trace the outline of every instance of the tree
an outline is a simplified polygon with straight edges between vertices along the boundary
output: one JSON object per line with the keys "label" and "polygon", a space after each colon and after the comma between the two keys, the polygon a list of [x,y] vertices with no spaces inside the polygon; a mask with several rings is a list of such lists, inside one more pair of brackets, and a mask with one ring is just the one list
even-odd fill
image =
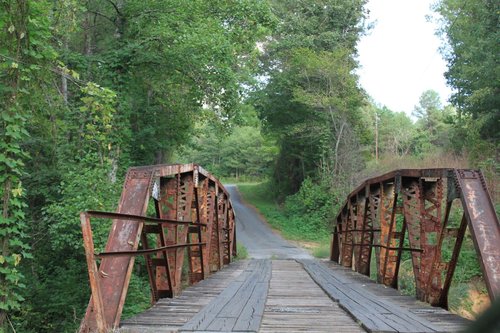
{"label": "tree", "polygon": [[498,41],[500,37],[500,32],[498,28],[500,5],[498,1],[484,0],[472,0],[468,1],[456,0],[440,0],[435,7],[435,11],[441,16],[440,20],[441,26],[439,32],[445,43],[442,52],[448,64],[448,69],[445,75],[449,85],[455,89],[451,101],[457,109],[459,115],[471,115],[475,121],[479,123],[482,138],[496,143],[500,137],[498,129],[500,125],[500,90],[499,79],[500,67],[497,59],[500,49]]}
{"label": "tree", "polygon": [[[363,7],[365,1],[353,1],[340,4],[336,1],[325,0],[305,1],[273,1],[272,6],[280,22],[274,36],[267,45],[262,59],[264,71],[269,79],[264,89],[254,95],[253,100],[263,120],[265,129],[276,137],[280,150],[273,177],[279,193],[283,195],[297,192],[303,180],[308,177],[317,178],[321,170],[328,170],[337,173],[349,167],[340,168],[342,142],[356,145],[356,122],[358,118],[356,109],[360,106],[361,94],[356,85],[357,80],[353,73],[357,65],[354,59],[356,42],[363,29],[364,12]],[[351,140],[346,140],[346,135],[350,135]]]}
{"label": "tree", "polygon": [[439,95],[436,91],[428,90],[423,92],[419,99],[419,104],[416,105],[412,114],[412,115],[422,121],[424,128],[434,134],[436,130],[437,123],[439,122],[440,115],[439,115],[442,108]]}
{"label": "tree", "polygon": [[[339,174],[350,169],[352,165],[344,166],[348,160],[341,160],[340,148],[347,146],[344,137],[348,137],[348,132],[354,130],[361,122],[359,109],[362,104],[362,96],[357,85],[357,77],[352,74],[352,70],[356,65],[346,49],[340,49],[333,52],[322,51],[318,55],[307,49],[298,49],[293,58],[293,62],[299,72],[299,77],[302,83],[294,89],[295,100],[311,107],[317,112],[324,113],[323,118],[328,127],[330,145],[327,149],[326,156],[332,169],[333,174]],[[353,151],[351,146],[348,150]]]}
{"label": "tree", "polygon": [[[224,129],[232,127],[240,113],[240,103],[255,71],[256,41],[264,37],[275,22],[266,1],[135,1],[111,0],[5,1],[0,4],[0,100],[2,111],[0,115],[0,196],[3,200],[0,238],[0,321],[5,319],[7,310],[16,330],[36,332],[74,331],[88,301],[87,282],[79,229],[78,212],[87,209],[115,210],[125,170],[132,165],[171,161],[171,154],[197,131],[196,122],[209,121]],[[107,231],[106,226],[96,231],[96,242],[105,241]],[[24,239],[28,239],[34,259],[29,262],[23,259],[28,256]],[[133,299],[143,299],[142,294],[131,294]],[[29,281],[28,288],[22,289],[25,281]]]}
{"label": "tree", "polygon": [[200,128],[198,136],[193,139],[191,143],[181,150],[182,162],[196,162],[211,172],[220,177],[251,177],[262,178],[267,176],[275,157],[277,150],[274,142],[261,134],[261,130],[259,126],[238,126],[231,129],[231,133],[225,135],[216,130],[211,124],[206,124]]}
{"label": "tree", "polygon": [[419,100],[419,102],[414,109],[413,114],[417,119],[417,127],[421,134],[421,143],[426,142],[434,146],[447,148],[444,146],[449,145],[450,120],[452,109],[448,108],[443,108],[441,105],[439,94],[432,90],[428,90],[423,92]]}
{"label": "tree", "polygon": [[407,156],[413,153],[413,145],[416,134],[416,127],[410,118],[403,112],[394,112],[385,107],[376,110],[379,120],[379,143],[381,154],[403,157],[403,156]]}
{"label": "tree", "polygon": [[132,158],[140,164],[168,162],[176,146],[186,142],[193,129],[192,124],[204,117],[223,123],[228,122],[237,115],[240,99],[241,84],[248,82],[256,51],[255,42],[264,37],[266,32],[272,25],[272,16],[265,1],[220,2],[216,1],[131,1],[122,9],[125,20],[123,44],[120,51],[106,50],[112,57],[117,57],[124,68],[121,72],[123,82],[118,90],[126,92],[130,99],[126,109],[133,110],[141,108],[142,112],[131,112],[132,140],[145,144],[131,146]]}
{"label": "tree", "polygon": [[44,90],[52,77],[51,71],[47,69],[56,56],[50,44],[50,22],[47,17],[48,11],[47,3],[24,0],[14,1],[7,0],[0,3],[0,169],[0,315],[0,332],[12,324],[9,318],[15,310],[19,310],[23,299],[22,293],[25,286],[25,282],[21,267],[26,263],[24,259],[31,258],[27,241],[26,190],[22,182],[27,170],[25,163],[29,156],[25,146],[29,138],[28,124],[33,114],[46,103],[43,98]]}

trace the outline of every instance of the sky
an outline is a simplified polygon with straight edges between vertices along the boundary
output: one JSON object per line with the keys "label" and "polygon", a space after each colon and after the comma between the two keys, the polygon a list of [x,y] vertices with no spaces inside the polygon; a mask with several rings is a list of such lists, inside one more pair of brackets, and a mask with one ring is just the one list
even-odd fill
{"label": "sky", "polygon": [[384,105],[393,111],[403,111],[410,115],[424,90],[432,89],[438,92],[444,106],[451,92],[450,88],[446,86],[444,75],[446,64],[438,50],[442,42],[435,34],[436,23],[427,22],[425,15],[432,14],[430,6],[435,0],[369,0],[367,7],[370,12],[369,17],[369,22],[374,22],[374,27],[367,35],[362,37],[358,45],[359,61],[361,67],[358,71],[361,85],[377,104]]}

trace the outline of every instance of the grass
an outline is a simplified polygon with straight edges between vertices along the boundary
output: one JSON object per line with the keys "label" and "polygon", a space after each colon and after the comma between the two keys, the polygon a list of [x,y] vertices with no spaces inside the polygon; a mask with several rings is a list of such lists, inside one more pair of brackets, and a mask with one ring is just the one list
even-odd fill
{"label": "grass", "polygon": [[243,260],[249,258],[248,251],[245,246],[238,242],[237,243],[237,256],[234,257],[235,260]]}
{"label": "grass", "polygon": [[314,257],[322,259],[329,258],[330,256],[330,243],[328,242],[321,242],[318,247],[314,249],[312,253]]}
{"label": "grass", "polygon": [[277,230],[286,239],[296,241],[300,244],[302,242],[308,242],[307,247],[312,249],[312,254],[318,258],[327,258],[329,255],[329,242],[330,236],[328,232],[319,234],[316,232],[308,230],[300,216],[287,216],[282,208],[276,203],[267,183],[263,182],[259,183],[250,183],[238,184],[238,189],[246,202],[255,207],[258,211],[265,219],[273,229]]}
{"label": "grass", "polygon": [[238,189],[245,201],[255,207],[271,226],[279,231],[283,232],[284,236],[287,237],[288,232],[287,228],[286,217],[280,208],[274,201],[274,199],[268,190],[267,183],[247,183],[243,184],[238,184]]}
{"label": "grass", "polygon": [[274,209],[276,205],[274,202],[274,199],[272,195],[268,190],[267,183],[263,182],[257,183],[238,183],[238,189],[242,195],[245,200],[256,207],[260,209],[261,208]]}

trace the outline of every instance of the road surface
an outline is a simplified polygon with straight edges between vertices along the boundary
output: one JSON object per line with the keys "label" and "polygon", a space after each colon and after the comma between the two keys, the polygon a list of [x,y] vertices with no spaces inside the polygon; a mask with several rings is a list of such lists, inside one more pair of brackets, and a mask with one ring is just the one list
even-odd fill
{"label": "road surface", "polygon": [[231,202],[236,215],[237,234],[236,235],[237,241],[247,248],[250,258],[261,259],[311,259],[312,257],[309,253],[302,249],[295,246],[284,239],[272,230],[253,208],[246,205],[243,200],[235,185],[224,185],[230,194]]}

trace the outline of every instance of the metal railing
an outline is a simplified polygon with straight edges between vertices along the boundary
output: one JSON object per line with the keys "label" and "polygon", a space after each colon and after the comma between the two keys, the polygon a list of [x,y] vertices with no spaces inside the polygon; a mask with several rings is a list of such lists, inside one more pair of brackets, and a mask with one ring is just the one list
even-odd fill
{"label": "metal railing", "polygon": [[[180,293],[182,282],[182,269],[187,251],[189,270],[189,284],[196,283],[231,261],[232,256],[236,254],[235,216],[228,194],[219,181],[196,164],[185,165],[161,165],[129,169],[124,186],[117,213],[93,211],[82,212],[80,217],[90,284],[92,294],[85,317],[80,327],[80,332],[105,332],[119,327],[120,320],[136,256],[145,256],[153,304],[161,298],[174,296]],[[113,219],[111,231],[104,251],[96,254],[90,218]],[[156,217],[145,216],[151,201],[154,205]],[[154,237],[155,247],[148,244]]]}
{"label": "metal railing", "polygon": [[435,306],[448,307],[447,297],[466,231],[468,226],[480,262],[488,292],[492,300],[500,296],[500,226],[482,174],[479,170],[449,169],[407,169],[394,171],[366,181],[351,193],[337,216],[334,226],[331,248],[331,260],[360,273],[370,276],[371,263],[373,254],[377,273],[377,282],[397,289],[403,251],[409,251],[415,281],[416,297]]}

